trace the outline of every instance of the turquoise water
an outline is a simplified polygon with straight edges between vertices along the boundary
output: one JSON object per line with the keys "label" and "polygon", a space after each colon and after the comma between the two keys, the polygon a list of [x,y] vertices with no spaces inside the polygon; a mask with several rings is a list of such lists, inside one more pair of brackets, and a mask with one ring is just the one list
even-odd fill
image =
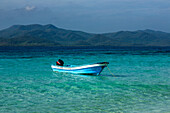
{"label": "turquoise water", "polygon": [[[143,49],[123,48],[88,48],[84,49],[80,48],[65,49],[61,48],[32,48],[30,49],[26,48],[22,49],[14,48],[1,48],[0,51],[0,112],[3,113],[37,112],[70,112],[110,112],[142,113],[165,113],[170,112],[170,48],[159,49],[147,48]],[[105,67],[100,76],[92,76],[76,75],[64,73],[58,73],[52,72],[50,66],[56,62],[60,58],[67,64],[79,65],[99,62],[108,61],[109,63],[109,69],[113,72],[114,76]]]}

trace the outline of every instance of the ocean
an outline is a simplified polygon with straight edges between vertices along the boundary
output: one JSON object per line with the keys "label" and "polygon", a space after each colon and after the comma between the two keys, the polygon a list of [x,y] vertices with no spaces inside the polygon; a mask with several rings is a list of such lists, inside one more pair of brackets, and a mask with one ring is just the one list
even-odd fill
{"label": "ocean", "polygon": [[[78,47],[80,48],[72,47],[0,47],[0,113],[48,113],[46,112],[55,113],[72,113],[70,112],[79,113],[121,113],[170,113],[170,48],[166,47],[162,48],[158,47],[132,48],[134,47]],[[111,70],[109,71],[106,67],[99,76],[76,75],[67,73],[57,73],[52,71],[51,67],[58,59],[62,59],[66,65],[69,64],[75,65],[90,64],[100,62],[109,62],[108,68]]]}

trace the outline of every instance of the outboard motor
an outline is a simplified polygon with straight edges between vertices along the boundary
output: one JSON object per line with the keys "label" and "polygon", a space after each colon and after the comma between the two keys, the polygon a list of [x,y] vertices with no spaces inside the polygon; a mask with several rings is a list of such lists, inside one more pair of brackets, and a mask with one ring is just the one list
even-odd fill
{"label": "outboard motor", "polygon": [[56,65],[63,66],[64,62],[60,59],[56,62]]}

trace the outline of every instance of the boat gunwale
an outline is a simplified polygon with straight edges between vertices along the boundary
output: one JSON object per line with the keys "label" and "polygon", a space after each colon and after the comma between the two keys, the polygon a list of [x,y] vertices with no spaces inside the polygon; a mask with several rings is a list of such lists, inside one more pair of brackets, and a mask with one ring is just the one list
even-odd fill
{"label": "boat gunwale", "polygon": [[98,63],[85,65],[72,67],[59,66],[55,65],[51,65],[52,68],[59,69],[71,70],[82,69],[94,67],[99,67],[97,66],[101,67],[99,66],[105,66],[103,67],[107,66],[108,63],[107,62],[105,63]]}

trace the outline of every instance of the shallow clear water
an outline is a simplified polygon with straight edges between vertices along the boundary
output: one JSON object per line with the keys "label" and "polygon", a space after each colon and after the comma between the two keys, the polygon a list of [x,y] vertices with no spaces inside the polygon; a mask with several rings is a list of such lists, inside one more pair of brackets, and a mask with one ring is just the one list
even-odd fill
{"label": "shallow clear water", "polygon": [[[24,48],[0,48],[0,112],[4,113],[11,112],[87,112],[125,112],[129,113],[136,112],[152,112],[165,113],[170,112],[170,49],[168,48],[159,49],[147,48],[143,49],[123,48],[88,48],[84,49],[80,48],[30,48],[32,49]],[[113,72],[114,76],[113,76],[106,67],[99,76],[92,76],[76,75],[64,73],[56,73],[52,71],[50,66],[56,62],[60,58],[67,64],[79,65],[99,62],[108,61],[109,63],[109,69]]]}

